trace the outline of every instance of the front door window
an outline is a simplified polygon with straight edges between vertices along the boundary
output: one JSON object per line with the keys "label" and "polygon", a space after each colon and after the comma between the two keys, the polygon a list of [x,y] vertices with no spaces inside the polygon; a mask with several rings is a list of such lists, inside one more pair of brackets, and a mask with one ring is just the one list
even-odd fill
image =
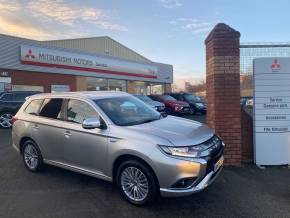
{"label": "front door window", "polygon": [[98,113],[96,112],[94,108],[87,103],[79,100],[70,99],[68,103],[67,110],[67,119],[68,121],[81,124],[84,120],[88,118],[99,117]]}

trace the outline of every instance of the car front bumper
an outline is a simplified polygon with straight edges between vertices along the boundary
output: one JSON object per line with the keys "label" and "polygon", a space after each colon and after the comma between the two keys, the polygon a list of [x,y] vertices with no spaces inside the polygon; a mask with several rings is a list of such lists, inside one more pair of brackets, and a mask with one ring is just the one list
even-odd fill
{"label": "car front bumper", "polygon": [[224,158],[223,153],[225,144],[220,140],[220,144],[207,156],[199,158],[177,158],[169,155],[159,154],[163,151],[153,152],[150,157],[154,162],[154,170],[156,174],[160,187],[160,192],[161,196],[167,197],[171,197],[186,196],[200,191],[204,189],[210,185],[217,177],[221,171],[223,167]]}
{"label": "car front bumper", "polygon": [[181,108],[176,109],[178,108],[174,108],[174,113],[181,114],[189,114],[190,112],[190,107],[189,106],[187,107],[188,106],[184,106]]}
{"label": "car front bumper", "polygon": [[220,173],[222,169],[222,165],[216,172],[212,171],[207,174],[198,184],[192,186],[192,187],[185,189],[172,189],[160,188],[160,193],[162,197],[176,197],[187,196],[201,191],[208,187],[218,176]]}

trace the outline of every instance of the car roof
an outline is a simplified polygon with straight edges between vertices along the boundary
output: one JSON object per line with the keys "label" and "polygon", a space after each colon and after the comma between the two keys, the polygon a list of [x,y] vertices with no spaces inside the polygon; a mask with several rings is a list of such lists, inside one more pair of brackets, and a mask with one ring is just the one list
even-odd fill
{"label": "car roof", "polygon": [[32,96],[32,98],[56,98],[54,97],[67,98],[74,97],[94,99],[101,99],[113,97],[129,96],[131,94],[125,93],[127,92],[115,91],[82,91],[78,92],[65,92],[47,93],[37,94]]}

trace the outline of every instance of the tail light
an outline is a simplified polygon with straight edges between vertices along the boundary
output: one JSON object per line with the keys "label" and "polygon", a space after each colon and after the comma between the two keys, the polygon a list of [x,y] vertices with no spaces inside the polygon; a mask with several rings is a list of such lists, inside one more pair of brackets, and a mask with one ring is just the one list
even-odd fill
{"label": "tail light", "polygon": [[14,116],[13,116],[11,121],[13,125],[18,119],[18,118]]}

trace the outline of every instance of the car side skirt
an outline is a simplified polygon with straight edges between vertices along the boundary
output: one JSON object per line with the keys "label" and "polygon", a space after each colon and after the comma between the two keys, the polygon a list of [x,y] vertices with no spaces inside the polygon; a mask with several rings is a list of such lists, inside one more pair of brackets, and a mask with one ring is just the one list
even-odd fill
{"label": "car side skirt", "polygon": [[105,180],[111,182],[113,181],[112,177],[107,176],[101,173],[102,172],[97,172],[93,171],[78,167],[68,164],[56,161],[48,160],[44,159],[44,163],[50,165],[51,165],[65,169],[76,172],[87,175],[100,179]]}

